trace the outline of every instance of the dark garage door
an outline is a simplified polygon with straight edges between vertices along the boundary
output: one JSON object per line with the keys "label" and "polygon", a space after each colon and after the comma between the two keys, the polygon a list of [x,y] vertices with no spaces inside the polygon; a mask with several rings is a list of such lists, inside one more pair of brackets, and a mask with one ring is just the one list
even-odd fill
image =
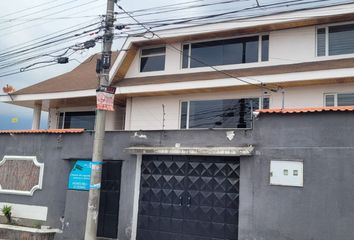
{"label": "dark garage door", "polygon": [[219,240],[223,239],[232,240],[237,240],[238,232],[239,177],[239,158],[216,157],[164,156],[144,156],[142,164],[142,171],[140,193],[137,240]]}

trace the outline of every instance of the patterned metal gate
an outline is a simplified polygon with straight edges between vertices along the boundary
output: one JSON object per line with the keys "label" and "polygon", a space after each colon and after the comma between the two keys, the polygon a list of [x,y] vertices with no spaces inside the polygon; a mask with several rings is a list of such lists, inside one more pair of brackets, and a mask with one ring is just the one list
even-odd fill
{"label": "patterned metal gate", "polygon": [[142,174],[141,179],[138,224],[137,240],[227,240],[237,240],[238,234],[239,177],[239,158],[222,157],[188,156],[144,156],[142,164]]}
{"label": "patterned metal gate", "polygon": [[122,161],[105,161],[103,165],[102,174],[100,200],[99,212],[98,219],[98,223],[97,236],[106,238],[117,239],[118,223],[119,205],[120,193],[121,175]]}

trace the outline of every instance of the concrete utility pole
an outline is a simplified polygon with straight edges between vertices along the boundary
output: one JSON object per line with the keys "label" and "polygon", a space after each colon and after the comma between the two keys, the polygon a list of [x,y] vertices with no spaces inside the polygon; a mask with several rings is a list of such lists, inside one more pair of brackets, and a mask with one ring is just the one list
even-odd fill
{"label": "concrete utility pole", "polygon": [[[97,110],[96,116],[94,141],[91,174],[91,181],[89,195],[85,234],[85,240],[95,240],[97,235],[97,231],[99,207],[101,180],[103,157],[103,151],[105,132],[106,111],[102,110]],[[101,62],[100,66],[99,79],[101,86],[109,86],[109,69],[111,62],[111,49],[113,41],[113,24],[115,20],[114,17],[114,6],[115,0],[107,0],[107,7],[105,23],[105,30],[103,38],[103,46]]]}

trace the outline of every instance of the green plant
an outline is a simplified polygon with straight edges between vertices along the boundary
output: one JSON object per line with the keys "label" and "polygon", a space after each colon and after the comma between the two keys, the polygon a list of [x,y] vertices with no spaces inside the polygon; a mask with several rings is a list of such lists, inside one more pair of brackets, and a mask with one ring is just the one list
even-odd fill
{"label": "green plant", "polygon": [[7,219],[7,223],[10,224],[12,221],[11,217],[12,213],[12,207],[7,205],[4,205],[2,209],[1,210],[3,214],[6,218]]}

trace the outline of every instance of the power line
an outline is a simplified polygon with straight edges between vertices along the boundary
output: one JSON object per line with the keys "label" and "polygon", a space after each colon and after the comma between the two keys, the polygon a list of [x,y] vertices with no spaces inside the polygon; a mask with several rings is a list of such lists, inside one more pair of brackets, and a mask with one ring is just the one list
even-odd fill
{"label": "power line", "polygon": [[[94,22],[93,24],[91,19],[90,21],[79,24],[66,28],[56,31],[52,33],[43,35],[30,41],[28,41],[18,44],[16,44],[6,48],[6,51],[0,51],[0,56],[6,53],[7,53],[20,50],[24,48],[33,46],[36,44],[37,44],[48,41],[55,38],[79,31],[89,27],[95,26],[95,25],[101,23],[99,22]],[[91,23],[90,24],[71,31],[63,33],[59,35],[43,40],[40,39],[42,39],[46,37],[48,37],[76,27],[78,27],[89,23]],[[37,41],[40,40],[41,40],[42,41]]]}
{"label": "power line", "polygon": [[[230,21],[230,16],[228,16],[232,14],[250,11],[258,9],[258,7],[249,7],[242,9],[231,11],[223,12],[216,14],[208,15],[193,17],[182,18],[168,19],[152,21],[145,22],[142,24],[149,25],[153,25],[154,28],[159,28],[172,25],[191,24],[200,25],[201,22],[206,22],[207,19],[211,19],[212,23],[217,23],[214,21],[218,18],[227,16],[226,21]],[[289,8],[297,5],[301,5],[321,2],[321,3],[332,0],[318,0],[308,1],[304,2],[304,0],[293,0],[291,1],[283,2],[279,3],[275,3],[266,5],[262,5],[262,9],[270,9],[274,8],[285,7]],[[276,13],[284,13],[289,11],[279,11],[277,12],[272,12],[268,14],[262,14],[242,15],[239,19],[235,19],[235,21],[242,21],[241,19],[245,19],[258,16],[265,16],[272,15]],[[296,11],[310,9],[308,8],[301,8],[303,9],[289,10],[292,11]],[[127,26],[131,26],[136,24],[128,23]],[[253,21],[252,18],[244,21]],[[253,20],[258,22],[259,20]],[[327,5],[332,6],[333,4]],[[174,20],[175,22],[170,23]],[[341,3],[344,4],[346,3]]]}
{"label": "power line", "polygon": [[[214,3],[208,3],[197,5],[178,8],[164,10],[147,13],[133,16],[136,17],[147,16],[154,15],[164,13],[180,11],[185,10],[189,10],[191,9],[205,7],[219,5],[223,4],[227,4],[244,1],[250,1],[248,0],[225,0],[227,1],[223,1]],[[128,18],[130,17],[122,17],[119,19],[123,19]],[[132,15],[131,12],[130,14]]]}
{"label": "power line", "polygon": [[[82,4],[70,7],[70,8],[63,9],[57,12],[52,13],[42,16],[43,17],[47,17],[55,15],[70,10],[84,6],[90,4],[94,2],[96,2],[99,0],[94,0],[87,3]],[[12,26],[1,28],[0,27],[0,31],[2,31],[8,29],[13,28],[17,26],[22,26],[23,24],[24,23],[20,23]],[[78,0],[72,0],[72,1],[62,4],[60,4],[54,7],[47,9],[48,10],[58,7],[63,6],[69,4],[73,2],[80,1]],[[41,10],[35,13],[45,12],[45,10]],[[32,13],[24,16],[29,16],[34,14]],[[32,21],[29,21],[26,23],[30,22]]]}
{"label": "power line", "polygon": [[[59,42],[63,40],[67,40],[73,38],[75,38],[88,33],[100,31],[101,27],[95,27],[97,28],[90,29],[82,32],[78,34],[73,34],[75,35],[68,36],[61,38],[59,38],[59,37],[67,35],[69,33],[62,34],[58,36],[54,37],[41,41],[39,45],[38,44],[34,46],[28,45],[25,47],[30,47],[30,48],[15,50],[5,53],[0,53],[0,61],[7,57],[25,53],[35,49],[42,48],[55,43]],[[90,24],[93,25],[97,25],[95,24]],[[51,40],[53,41],[48,41]]]}
{"label": "power line", "polygon": [[29,10],[35,9],[36,8],[41,7],[45,5],[52,4],[54,2],[60,1],[58,0],[53,0],[48,2],[47,2],[37,5],[34,6],[29,8],[25,8],[21,10],[17,11],[1,16],[0,17],[1,18],[2,18],[13,15],[23,12],[25,12]]}

